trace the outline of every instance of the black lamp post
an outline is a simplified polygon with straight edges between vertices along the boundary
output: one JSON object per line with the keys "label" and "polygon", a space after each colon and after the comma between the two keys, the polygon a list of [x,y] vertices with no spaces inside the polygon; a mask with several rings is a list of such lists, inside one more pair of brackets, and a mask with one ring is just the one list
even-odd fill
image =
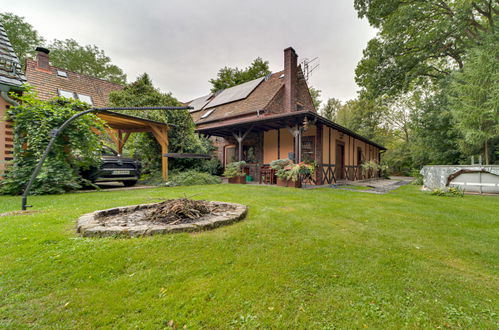
{"label": "black lamp post", "polygon": [[27,198],[30,190],[33,183],[40,171],[44,162],[48,155],[56,139],[63,130],[74,120],[86,114],[94,112],[106,111],[125,110],[183,110],[192,109],[192,107],[186,106],[181,107],[122,107],[100,108],[92,108],[81,112],[74,115],[63,123],[59,128],[52,130],[51,135],[52,137],[49,143],[37,165],[33,172],[27,185],[26,186],[22,196],[22,210],[26,210],[28,207],[32,207],[32,205],[27,205]]}

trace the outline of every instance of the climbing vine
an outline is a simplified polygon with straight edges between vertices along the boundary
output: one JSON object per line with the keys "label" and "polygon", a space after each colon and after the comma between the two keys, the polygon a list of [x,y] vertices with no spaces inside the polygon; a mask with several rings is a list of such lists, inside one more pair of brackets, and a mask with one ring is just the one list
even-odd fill
{"label": "climbing vine", "polygon": [[[13,160],[8,168],[0,187],[0,191],[4,194],[20,194],[26,185],[33,170],[48,144],[51,137],[51,131],[57,128],[73,115],[89,108],[89,105],[76,100],[63,98],[54,98],[48,101],[39,100],[34,92],[29,89],[23,95],[18,98],[20,105],[9,109],[7,113],[7,119],[13,122],[14,136]],[[31,194],[56,194],[80,188],[85,181],[80,175],[80,170],[99,165],[100,159],[101,141],[98,133],[103,131],[104,123],[93,114],[88,114],[72,122],[57,139],[40,173],[34,183]]]}

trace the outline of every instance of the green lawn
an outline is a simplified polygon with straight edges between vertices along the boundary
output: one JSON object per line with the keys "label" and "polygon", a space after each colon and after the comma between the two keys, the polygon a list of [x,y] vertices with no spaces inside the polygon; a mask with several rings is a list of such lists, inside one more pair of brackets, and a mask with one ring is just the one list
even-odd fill
{"label": "green lawn", "polygon": [[[70,328],[87,329],[99,327],[135,328],[165,328],[172,319],[179,327],[198,328],[378,328],[497,328],[498,322],[499,198],[490,196],[466,196],[462,198],[437,197],[420,192],[416,186],[405,186],[385,196],[332,189],[299,190],[291,188],[233,185],[214,185],[31,197],[29,201],[37,212],[32,214],[0,217],[0,328]],[[250,208],[247,220],[209,232],[128,239],[93,239],[77,237],[74,230],[77,217],[90,211],[118,206],[152,202],[186,195],[196,198],[244,203]],[[0,197],[0,212],[16,210],[20,204],[20,197]]]}

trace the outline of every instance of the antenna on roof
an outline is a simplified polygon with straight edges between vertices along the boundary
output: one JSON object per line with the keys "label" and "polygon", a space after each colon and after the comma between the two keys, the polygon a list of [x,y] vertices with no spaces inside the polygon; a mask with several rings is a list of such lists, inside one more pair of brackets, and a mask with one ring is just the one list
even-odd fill
{"label": "antenna on roof", "polygon": [[308,82],[309,78],[313,71],[319,67],[320,63],[319,59],[320,58],[316,57],[310,60],[308,58],[304,58],[302,62],[300,63],[302,67],[305,80]]}

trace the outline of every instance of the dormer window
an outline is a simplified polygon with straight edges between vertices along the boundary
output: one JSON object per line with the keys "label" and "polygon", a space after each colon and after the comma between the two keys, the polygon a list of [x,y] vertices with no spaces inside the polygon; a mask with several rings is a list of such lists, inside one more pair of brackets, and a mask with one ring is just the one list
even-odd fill
{"label": "dormer window", "polygon": [[68,78],[66,77],[68,77],[67,72],[61,70],[57,70],[57,75],[60,77]]}
{"label": "dormer window", "polygon": [[58,92],[59,92],[59,96],[67,98],[75,98],[75,96],[73,92],[71,92],[59,89]]}
{"label": "dormer window", "polygon": [[91,96],[86,95],[82,94],[77,94],[79,100],[83,102],[87,103],[91,105],[93,105],[92,99]]}

